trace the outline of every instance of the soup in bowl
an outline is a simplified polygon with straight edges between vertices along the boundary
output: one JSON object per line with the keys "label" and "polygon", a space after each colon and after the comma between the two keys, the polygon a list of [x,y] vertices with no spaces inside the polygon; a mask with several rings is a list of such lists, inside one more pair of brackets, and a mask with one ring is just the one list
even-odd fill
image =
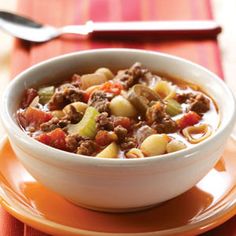
{"label": "soup in bowl", "polygon": [[132,211],[152,206],[175,197],[193,187],[214,165],[219,159],[224,149],[224,145],[232,130],[235,118],[235,102],[232,94],[223,82],[214,74],[202,67],[183,59],[164,54],[142,50],[124,49],[100,49],[69,54],[43,62],[30,68],[19,75],[11,82],[4,95],[1,116],[12,146],[18,158],[29,172],[41,183],[76,204],[93,209],[109,211]]}
{"label": "soup in bowl", "polygon": [[114,72],[105,67],[98,68],[95,72],[81,75],[76,74],[61,83],[40,86],[26,89],[17,113],[18,123],[28,135],[41,142],[55,148],[82,155],[104,158],[142,158],[166,154],[184,149],[201,142],[215,132],[219,124],[219,116],[217,106],[213,100],[201,90],[199,86],[180,80],[157,75],[137,62],[128,68]]}

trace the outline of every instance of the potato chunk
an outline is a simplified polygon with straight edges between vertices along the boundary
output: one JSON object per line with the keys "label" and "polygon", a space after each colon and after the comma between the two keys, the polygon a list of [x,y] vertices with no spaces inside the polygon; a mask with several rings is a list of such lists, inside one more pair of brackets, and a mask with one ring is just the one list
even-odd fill
{"label": "potato chunk", "polygon": [[119,149],[118,145],[114,142],[113,142],[110,144],[104,149],[99,153],[95,156],[97,157],[104,158],[116,158],[118,157]]}

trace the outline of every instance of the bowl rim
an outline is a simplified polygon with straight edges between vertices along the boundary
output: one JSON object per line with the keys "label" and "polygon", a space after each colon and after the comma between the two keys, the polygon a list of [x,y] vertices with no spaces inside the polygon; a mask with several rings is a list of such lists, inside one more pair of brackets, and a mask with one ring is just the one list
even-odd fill
{"label": "bowl rim", "polygon": [[[124,166],[141,165],[149,163],[167,161],[176,159],[181,156],[181,160],[194,156],[199,152],[212,143],[213,143],[228,129],[233,125],[236,119],[236,106],[235,99],[232,92],[218,75],[215,74],[204,67],[189,60],[168,54],[149,50],[121,48],[105,48],[99,49],[85,50],[66,54],[48,59],[32,66],[17,75],[9,84],[3,93],[0,114],[2,122],[8,134],[13,135],[22,144],[17,146],[22,149],[22,145],[35,150],[29,155],[35,156],[35,153],[41,154],[44,149],[44,155],[37,155],[37,157],[46,162],[59,162],[64,165],[69,165],[79,163],[91,165],[113,165]],[[224,93],[227,93],[228,99],[230,99],[233,105],[228,122],[223,124],[221,122],[215,133],[205,140],[195,146],[186,149],[171,153],[143,158],[131,159],[109,158],[101,158],[76,154],[54,148],[51,147],[39,142],[26,134],[13,119],[10,114],[7,106],[9,95],[19,81],[26,78],[27,73],[39,67],[46,66],[50,66],[50,63],[56,63],[69,57],[80,56],[97,53],[127,53],[146,54],[146,55],[162,57],[172,60],[176,60],[180,62],[194,67],[215,78],[211,81],[215,81],[224,89]],[[49,155],[51,160],[47,160]]]}

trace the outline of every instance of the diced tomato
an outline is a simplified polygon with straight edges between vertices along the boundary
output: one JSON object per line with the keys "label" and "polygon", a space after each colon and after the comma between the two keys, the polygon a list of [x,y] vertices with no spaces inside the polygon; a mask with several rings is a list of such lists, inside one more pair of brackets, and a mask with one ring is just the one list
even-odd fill
{"label": "diced tomato", "polygon": [[196,113],[192,111],[190,111],[178,120],[177,121],[178,124],[180,129],[183,129],[189,126],[195,125],[196,124],[201,120],[201,116],[200,116]]}
{"label": "diced tomato", "polygon": [[115,133],[114,132],[110,132],[103,130],[99,130],[95,137],[95,139],[96,143],[101,146],[105,146],[108,145],[114,141],[118,140],[117,139],[117,137]]}
{"label": "diced tomato", "polygon": [[28,88],[30,89],[27,89],[24,95],[21,105],[22,108],[24,108],[28,107],[33,100],[38,94],[37,90],[32,88]]}
{"label": "diced tomato", "polygon": [[51,113],[45,112],[33,107],[28,107],[22,114],[25,118],[26,122],[28,126],[38,127],[41,124],[48,121],[53,117]]}
{"label": "diced tomato", "polygon": [[114,121],[114,125],[115,127],[119,125],[120,125],[128,130],[131,128],[132,122],[130,119],[131,118],[125,117],[115,117]]}
{"label": "diced tomato", "polygon": [[50,146],[51,140],[50,136],[46,133],[43,133],[41,134],[35,138],[37,140],[45,144]]}
{"label": "diced tomato", "polygon": [[85,92],[83,96],[83,102],[87,103],[90,97],[90,94]]}
{"label": "diced tomato", "polygon": [[106,92],[111,93],[115,95],[119,95],[120,94],[122,89],[123,89],[123,87],[120,83],[108,81],[109,82],[105,82],[101,87],[101,91],[102,90]]}
{"label": "diced tomato", "polygon": [[56,129],[50,132],[41,134],[37,137],[36,136],[36,140],[37,140],[43,143],[52,147],[54,147],[62,150],[66,150],[66,142],[65,140],[66,136],[65,132],[61,129],[60,128],[56,128]]}

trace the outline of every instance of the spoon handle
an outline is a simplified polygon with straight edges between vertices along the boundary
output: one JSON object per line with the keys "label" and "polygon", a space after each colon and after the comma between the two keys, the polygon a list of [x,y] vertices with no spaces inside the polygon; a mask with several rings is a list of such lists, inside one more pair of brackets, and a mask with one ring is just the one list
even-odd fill
{"label": "spoon handle", "polygon": [[116,39],[123,38],[142,38],[146,36],[157,37],[157,39],[164,39],[169,38],[173,39],[182,38],[213,38],[217,36],[222,30],[220,26],[214,21],[207,20],[209,21],[156,21],[124,22],[96,22],[88,21],[85,25],[89,32],[91,37],[102,38],[112,38]]}

